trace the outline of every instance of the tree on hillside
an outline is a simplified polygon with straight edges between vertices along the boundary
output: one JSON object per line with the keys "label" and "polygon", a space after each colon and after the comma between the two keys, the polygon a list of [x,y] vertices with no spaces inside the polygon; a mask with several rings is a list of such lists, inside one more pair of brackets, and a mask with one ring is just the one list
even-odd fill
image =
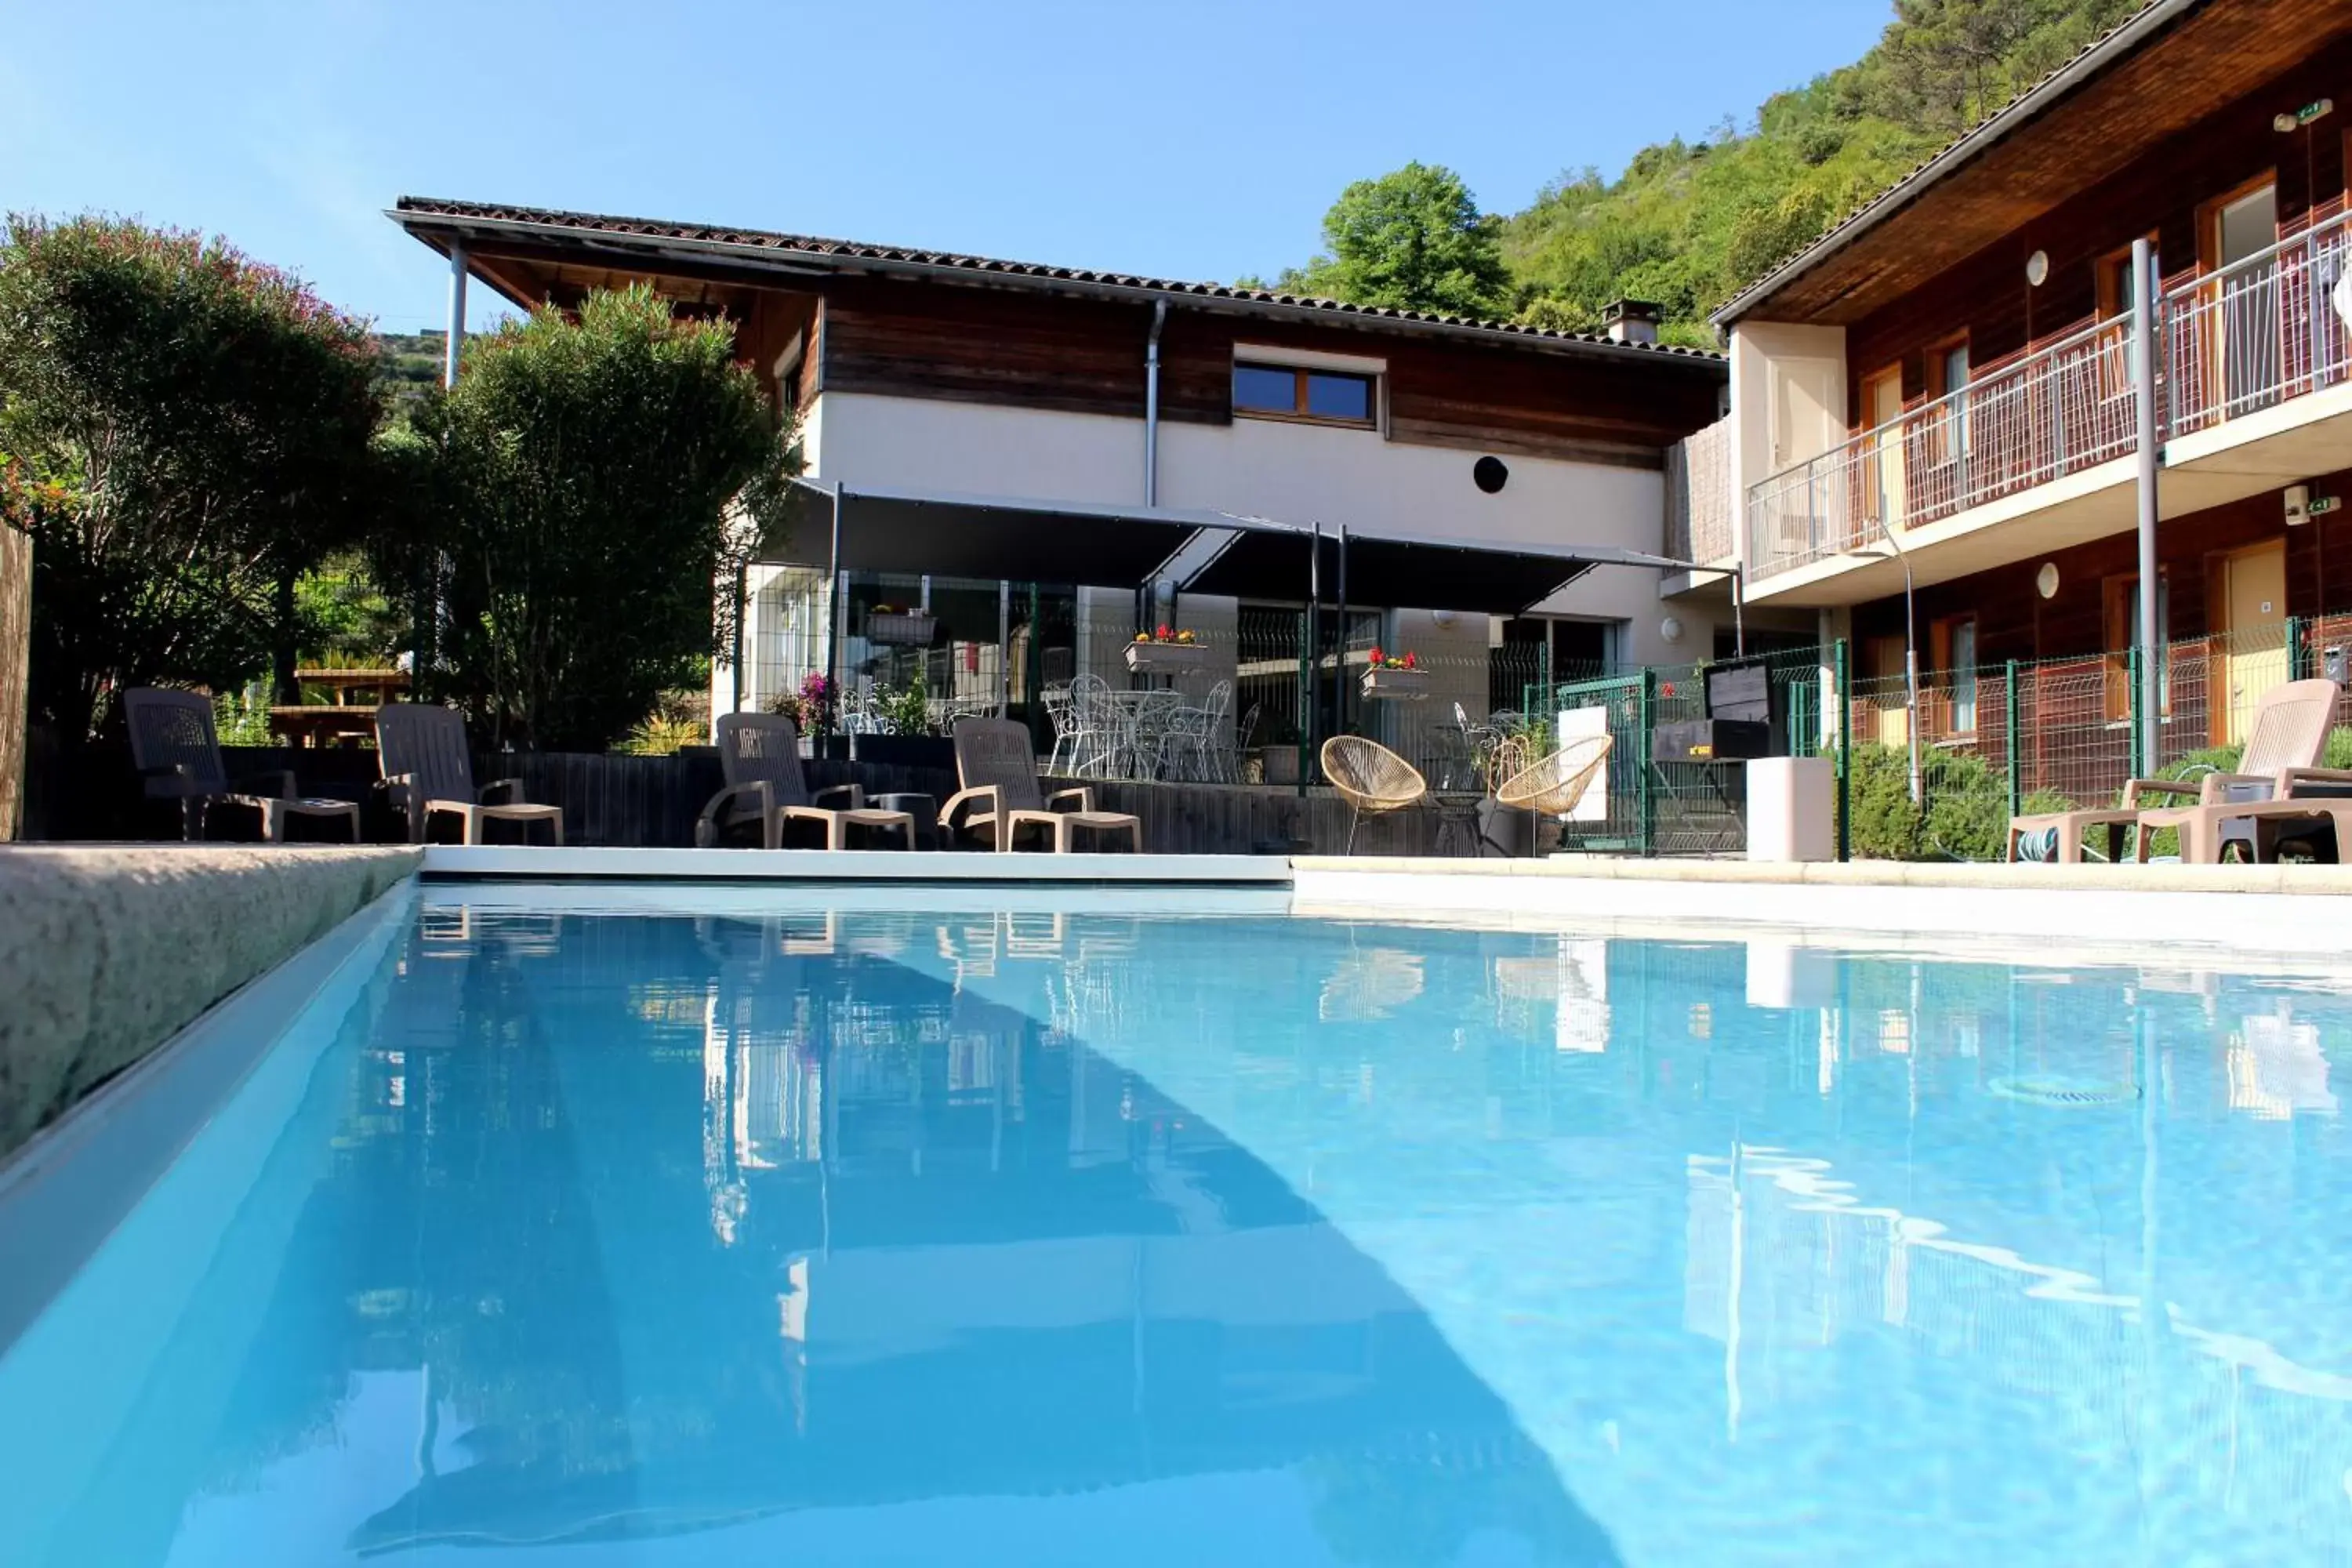
{"label": "tree on hillside", "polygon": [[224,243],[97,216],[59,223],[12,214],[0,235],[0,521],[29,537],[34,553],[29,702],[32,718],[77,741],[98,727],[111,694],[129,685],[177,682],[228,689],[274,664],[289,684],[300,630],[296,583],[314,563],[365,529],[381,398],[373,384],[375,357],[365,326],[326,307],[298,279],[247,258]]}
{"label": "tree on hillside", "polygon": [[1482,214],[1462,179],[1450,169],[1414,162],[1391,174],[1349,184],[1323,219],[1322,235],[1328,254],[1318,257],[1304,268],[1286,272],[1277,286],[1287,291],[1326,295],[1363,304],[1494,320],[1507,313],[1511,283],[1500,252],[1498,221]]}
{"label": "tree on hillside", "polygon": [[663,692],[688,684],[723,641],[734,569],[774,517],[793,457],[751,370],[735,363],[730,325],[678,320],[648,287],[591,294],[573,316],[549,306],[474,344],[456,389],[425,396],[397,444],[396,503],[411,521],[378,539],[375,566],[389,596],[419,606],[418,622],[434,632],[427,675],[475,709],[489,736],[524,747],[602,751],[646,715]]}

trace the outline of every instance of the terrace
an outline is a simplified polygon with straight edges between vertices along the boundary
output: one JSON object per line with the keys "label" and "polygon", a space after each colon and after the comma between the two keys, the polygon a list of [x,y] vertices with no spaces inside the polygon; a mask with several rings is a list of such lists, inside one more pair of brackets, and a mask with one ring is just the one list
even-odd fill
{"label": "terrace", "polygon": [[[1738,518],[1751,602],[1810,606],[1851,605],[1901,590],[1905,558],[1917,584],[1933,583],[2129,530],[2133,521],[2137,453],[2137,313],[2129,310],[2070,327],[2014,358],[1976,369],[1964,387],[1917,404],[1749,487]],[[2183,515],[2267,491],[2336,467],[2352,426],[2352,327],[2336,296],[2352,239],[2352,215],[2339,211],[2228,267],[2178,274],[2166,281],[2149,321],[2162,517]],[[1692,555],[1723,559],[1736,552],[1727,530],[1703,525],[1709,506],[1693,497]]]}

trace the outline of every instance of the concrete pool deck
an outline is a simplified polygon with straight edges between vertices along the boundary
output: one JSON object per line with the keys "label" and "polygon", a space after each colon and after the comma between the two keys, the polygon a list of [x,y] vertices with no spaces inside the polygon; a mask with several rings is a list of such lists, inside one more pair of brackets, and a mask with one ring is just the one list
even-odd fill
{"label": "concrete pool deck", "polygon": [[1357,858],[1298,858],[1293,861],[1294,910],[1304,914],[1475,915],[1524,923],[1633,921],[1777,927],[1867,936],[2040,937],[2158,948],[2186,946],[2326,955],[2352,952],[2352,866],[2024,865],[1867,862],[1794,865],[1570,857],[1538,860],[1475,861]]}

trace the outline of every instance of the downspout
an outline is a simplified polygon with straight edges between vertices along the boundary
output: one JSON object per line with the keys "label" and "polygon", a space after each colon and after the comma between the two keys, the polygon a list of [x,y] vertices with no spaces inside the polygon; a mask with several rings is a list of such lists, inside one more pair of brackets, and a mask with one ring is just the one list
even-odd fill
{"label": "downspout", "polygon": [[444,388],[454,388],[458,376],[466,322],[468,272],[467,254],[462,240],[452,238],[450,248],[451,274],[448,319],[445,344]]}
{"label": "downspout", "polygon": [[1155,300],[1147,351],[1146,379],[1144,501],[1147,507],[1157,507],[1159,402],[1161,334],[1167,314],[1167,302],[1165,299]]}
{"label": "downspout", "polygon": [[1888,520],[1882,516],[1878,521],[1883,537],[1903,569],[1905,578],[1906,624],[1906,726],[1908,741],[1908,794],[1915,808],[1923,805],[1918,667],[1916,636],[1916,588],[1907,554],[1896,541]]}

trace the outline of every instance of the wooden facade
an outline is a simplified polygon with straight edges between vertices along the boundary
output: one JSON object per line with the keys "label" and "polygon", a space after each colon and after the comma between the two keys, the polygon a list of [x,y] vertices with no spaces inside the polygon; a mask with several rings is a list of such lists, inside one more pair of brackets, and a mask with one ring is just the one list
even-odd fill
{"label": "wooden facade", "polygon": [[[1231,382],[1237,344],[1384,360],[1388,438],[1402,442],[1621,466],[1661,468],[1664,447],[1715,419],[1725,373],[1717,361],[1684,357],[1587,359],[1538,349],[1339,326],[1254,320],[1243,315],[1175,309],[1161,332],[1161,416],[1170,422],[1222,425],[1234,418]],[[1145,409],[1144,360],[1152,313],[1148,306],[875,279],[848,279],[822,285],[822,384],[825,390],[960,400],[1054,411],[1140,418]]]}
{"label": "wooden facade", "polygon": [[[2189,277],[2208,258],[2202,228],[2213,200],[2263,180],[2274,181],[2282,233],[2291,233],[2315,216],[2339,212],[2347,192],[2346,128],[2352,123],[2352,37],[2344,37],[2189,129],[2167,139],[2108,178],[2023,221],[1995,242],[1932,279],[1846,322],[1849,425],[1857,430],[1871,425],[1868,385],[1885,368],[1900,365],[1906,402],[1930,397],[1944,390],[1931,382],[1930,356],[1962,344],[1976,374],[2114,312],[2111,283],[2102,286],[2101,273],[2141,235],[2153,236],[2165,278]],[[2340,107],[2305,128],[2284,134],[2273,128],[2273,116],[2329,97]],[[2026,262],[2038,250],[2048,256],[2048,278],[2038,289],[2027,283]],[[2052,127],[2036,126],[2019,134],[2033,142],[2056,134]]]}
{"label": "wooden facade", "polygon": [[[1161,417],[1169,422],[1222,425],[1234,418],[1232,383],[1236,344],[1383,361],[1384,433],[1390,441],[1616,466],[1663,468],[1664,448],[1717,418],[1728,369],[1720,355],[1634,346],[1131,278],[1087,286],[1071,275],[962,257],[918,261],[920,270],[843,263],[839,245],[771,235],[723,236],[730,254],[659,243],[668,235],[700,243],[713,235],[630,220],[446,204],[403,204],[414,233],[440,248],[463,233],[470,268],[517,302],[572,305],[592,289],[647,281],[686,312],[735,321],[743,360],[770,378],[797,335],[803,347],[793,385],[771,389],[799,407],[829,390],[1140,419],[1145,408],[1145,357],[1155,302],[1169,307],[1161,340]],[[501,225],[496,233],[468,232],[469,220]]]}
{"label": "wooden facade", "polygon": [[[2166,170],[2173,176],[2231,158],[2227,146],[2242,133],[2232,118],[2252,104],[2260,115],[2242,135],[2288,140],[2269,130],[2272,114],[2300,108],[2309,96],[2273,103],[2268,95],[2306,74],[2323,79],[2352,29],[2352,9],[2338,0],[2210,0],[2175,16],[2126,22],[2113,58],[2083,60],[1962,139],[1936,162],[1950,164],[1941,177],[1901,184],[1863,211],[1849,240],[1833,233],[1819,259],[1763,279],[1732,302],[1731,314],[1851,326],[1931,287],[1975,257],[2010,254],[2011,242],[2045,218],[2063,218],[2085,194]],[[2032,246],[2012,252],[2019,268]]]}
{"label": "wooden facade", "polygon": [[[1985,166],[2008,171],[2004,188],[1992,190],[1981,170],[1918,193],[1904,215],[1814,270],[1791,277],[1752,308],[1758,316],[1844,327],[1848,428],[1859,435],[1887,418],[1886,381],[1898,377],[1900,405],[1913,411],[1947,392],[1948,355],[1962,350],[1969,385],[1980,388],[2031,352],[2067,339],[2126,309],[2119,272],[2136,238],[2152,238],[2168,288],[2212,270],[2218,205],[2268,184],[2275,193],[2278,238],[2342,218],[2352,178],[2352,6],[2300,0],[2215,0],[2112,69],[2096,91],[2012,130]],[[2137,574],[2137,536],[2128,530],[2063,550],[2035,549],[2026,530],[2013,562],[1917,590],[1916,611],[1922,668],[1950,668],[1957,626],[1969,622],[1978,666],[2106,657],[2133,638],[2129,600]],[[2164,635],[2180,646],[2232,635],[2223,563],[2238,552],[2271,546],[2284,557],[2284,615],[2310,627],[2352,605],[2352,536],[2338,512],[2288,529],[2280,495],[2274,490],[2162,521],[2157,536],[2166,598]],[[1854,606],[1851,629],[1862,674],[1898,655],[1907,616],[1902,595]],[[1981,488],[1937,513],[1925,480],[1935,466],[1915,455],[1909,463],[1915,524],[1988,500]],[[1979,473],[2010,457],[2025,465],[2016,492],[2043,482],[2035,448],[2010,449],[1986,431],[1983,450],[1970,449]],[[2352,471],[2310,477],[2312,494],[2352,497]],[[2006,214],[1996,237],[1954,260],[1951,236],[1983,237],[1987,224]],[[2336,107],[2283,132],[2273,122],[2325,100]],[[2129,102],[2116,95],[2167,89],[2182,97],[2171,106]],[[2129,410],[2127,398],[2073,409],[2076,419]],[[2093,710],[2124,700],[2094,682],[2080,689]],[[2048,262],[2042,283],[2030,282],[2027,263],[2039,251]],[[2057,591],[2045,598],[2036,584],[2046,564],[2057,573]],[[2114,110],[2112,122],[2084,118],[2094,101]],[[2095,432],[2074,432],[2077,447],[2095,446]],[[2299,27],[2300,47],[2282,42]]]}

